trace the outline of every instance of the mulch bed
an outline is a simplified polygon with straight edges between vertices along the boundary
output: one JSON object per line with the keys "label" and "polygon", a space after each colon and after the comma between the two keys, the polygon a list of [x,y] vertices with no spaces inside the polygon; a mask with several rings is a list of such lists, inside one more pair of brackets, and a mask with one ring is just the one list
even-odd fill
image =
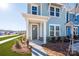
{"label": "mulch bed", "polygon": [[21,49],[18,49],[14,46],[16,45],[13,45],[12,50],[13,51],[17,53],[24,54],[28,53],[27,54],[31,53],[31,49],[30,49],[26,47],[22,47]]}
{"label": "mulch bed", "polygon": [[46,45],[42,45],[45,50],[48,54],[50,56],[63,56],[67,55],[67,51],[68,49],[69,43],[64,42],[63,45],[61,42],[53,43],[49,42],[51,43],[47,43]]}
{"label": "mulch bed", "polygon": [[27,52],[27,54],[31,53],[31,46],[29,44],[28,47],[25,41],[24,44],[20,42],[19,43],[21,47],[22,48],[16,48],[16,44],[13,45],[11,49],[13,50],[11,51],[22,54],[26,54]]}

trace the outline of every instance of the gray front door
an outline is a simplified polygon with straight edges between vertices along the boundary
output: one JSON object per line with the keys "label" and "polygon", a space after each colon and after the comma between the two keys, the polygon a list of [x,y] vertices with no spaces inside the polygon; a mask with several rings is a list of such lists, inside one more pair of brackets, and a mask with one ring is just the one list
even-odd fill
{"label": "gray front door", "polygon": [[37,38],[37,25],[32,25],[32,40],[38,39]]}

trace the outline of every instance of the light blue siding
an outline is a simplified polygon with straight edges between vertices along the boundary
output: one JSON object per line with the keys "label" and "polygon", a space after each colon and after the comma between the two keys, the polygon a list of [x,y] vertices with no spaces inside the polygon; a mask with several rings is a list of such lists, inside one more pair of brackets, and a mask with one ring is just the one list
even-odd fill
{"label": "light blue siding", "polygon": [[31,14],[31,5],[29,4],[27,4],[27,13],[30,14]]}
{"label": "light blue siding", "polygon": [[[75,25],[79,25],[79,15],[75,16],[75,14],[71,14],[70,12],[69,16],[69,18],[67,14],[67,16],[72,23],[73,23],[74,27],[76,27],[74,26],[78,27],[78,36],[79,34],[79,26],[77,26]],[[69,30],[67,33],[66,31],[67,35],[71,35],[70,34]],[[76,17],[76,21],[75,19]],[[74,17],[75,17],[75,18],[74,19]],[[67,21],[67,20],[66,19],[66,21]],[[68,34],[68,32],[69,32],[69,33]]]}
{"label": "light blue siding", "polygon": [[49,7],[47,3],[43,3],[42,6],[42,16],[48,16],[49,14]]}
{"label": "light blue siding", "polygon": [[[46,25],[48,26],[46,26],[47,30],[46,28],[47,32],[46,30],[47,36],[49,36],[49,24],[59,24],[60,26],[60,33],[61,35],[59,36],[65,36],[66,34],[66,26],[65,28],[66,20],[66,13],[63,9],[62,11],[62,7],[58,7],[60,8],[60,16],[58,17],[57,18],[55,14],[54,18],[53,15],[51,18],[49,15],[49,4],[47,3],[42,3],[42,16],[49,16],[49,18]],[[28,13],[31,13],[31,6],[32,5],[28,4]],[[39,11],[38,13],[40,16],[41,10],[41,6],[39,6],[38,11]],[[55,11],[55,13],[56,13],[56,12]],[[44,27],[43,26],[43,28],[44,28]]]}

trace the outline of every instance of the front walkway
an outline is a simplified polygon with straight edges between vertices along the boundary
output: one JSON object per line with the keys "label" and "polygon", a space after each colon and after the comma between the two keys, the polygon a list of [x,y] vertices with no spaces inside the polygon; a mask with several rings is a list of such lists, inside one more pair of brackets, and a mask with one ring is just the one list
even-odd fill
{"label": "front walkway", "polygon": [[38,40],[33,40],[32,42],[31,40],[29,44],[32,46],[32,56],[47,56],[47,53],[46,53],[41,45],[42,43],[43,45],[43,42]]}

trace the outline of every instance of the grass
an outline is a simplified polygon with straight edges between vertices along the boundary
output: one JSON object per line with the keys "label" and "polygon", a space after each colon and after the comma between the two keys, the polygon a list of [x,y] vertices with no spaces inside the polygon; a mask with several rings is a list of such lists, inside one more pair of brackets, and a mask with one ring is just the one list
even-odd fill
{"label": "grass", "polygon": [[13,53],[11,49],[14,43],[15,45],[16,41],[17,40],[22,38],[20,36],[19,38],[9,41],[0,45],[0,56],[31,56],[31,53],[27,54],[19,54],[14,52]]}
{"label": "grass", "polygon": [[6,35],[2,37],[0,37],[0,41],[8,39],[13,37],[20,36],[18,34],[14,34],[12,35]]}

